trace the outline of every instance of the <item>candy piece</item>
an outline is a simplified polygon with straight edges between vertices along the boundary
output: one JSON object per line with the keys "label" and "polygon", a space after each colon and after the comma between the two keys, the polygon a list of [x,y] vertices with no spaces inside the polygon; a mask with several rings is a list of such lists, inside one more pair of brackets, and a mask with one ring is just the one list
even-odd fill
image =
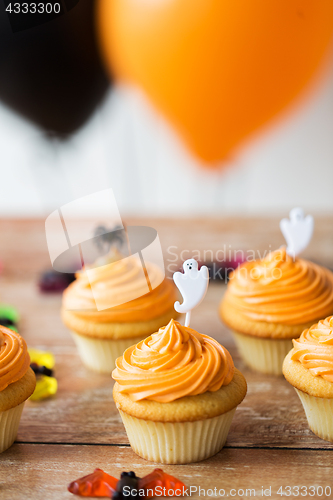
{"label": "candy piece", "polygon": [[19,320],[19,315],[17,310],[11,306],[4,304],[0,304],[0,325],[4,326],[16,332],[18,331],[17,328],[17,324]]}
{"label": "candy piece", "polygon": [[[112,498],[114,500],[122,500],[126,498],[131,499],[137,498],[138,494],[139,484],[140,479],[136,475],[133,471],[129,472],[122,472],[121,477],[117,484],[116,490],[117,491],[113,493]],[[126,487],[126,493],[124,496],[123,488]]]}
{"label": "candy piece", "polygon": [[145,489],[147,493],[146,497],[154,497],[155,495],[153,492],[154,488],[158,486],[165,488],[166,492],[174,492],[174,496],[181,496],[175,494],[175,490],[179,490],[184,491],[186,488],[185,484],[176,478],[170,475],[165,473],[162,469],[157,468],[153,472],[139,480],[139,489]]}
{"label": "candy piece", "polygon": [[5,317],[1,317],[0,315],[0,323],[1,325],[6,327],[8,328],[13,326],[13,322],[9,319]]}
{"label": "candy piece", "polygon": [[210,280],[217,281],[223,281],[225,284],[228,281],[230,273],[238,267],[245,260],[241,258],[236,258],[231,260],[217,261],[212,261],[208,262],[200,263],[200,266],[205,265],[208,267]]}
{"label": "candy piece", "polygon": [[30,399],[35,401],[44,399],[51,396],[55,395],[57,393],[58,385],[57,380],[53,376],[53,369],[55,365],[55,358],[51,352],[47,352],[32,348],[29,348],[28,350],[30,357],[31,362],[30,366],[37,375],[36,386],[35,390]]}
{"label": "candy piece", "polygon": [[117,479],[109,475],[102,470],[97,468],[92,474],[83,477],[71,483],[68,487],[68,491],[74,494],[85,497],[109,497],[111,498],[116,489],[118,481]]}
{"label": "candy piece", "polygon": [[9,305],[4,304],[0,304],[0,318],[3,318],[11,322],[11,324],[15,325],[19,320],[20,319],[18,311],[13,307]]}
{"label": "candy piece", "polygon": [[55,360],[54,355],[50,352],[43,351],[33,348],[29,348],[28,350],[30,357],[31,363],[35,363],[38,365],[47,367],[49,369],[53,369],[55,364]]}
{"label": "candy piece", "polygon": [[57,381],[54,377],[44,376],[37,376],[36,385],[35,391],[30,398],[31,400],[36,401],[44,399],[54,395],[57,393],[58,385]]}
{"label": "candy piece", "polygon": [[[179,489],[182,493],[187,487],[181,481],[174,477],[163,472],[163,469],[156,469],[148,475],[139,479],[133,471],[121,473],[121,477],[119,481],[115,478],[109,475],[100,469],[96,469],[93,473],[77,480],[71,483],[68,487],[68,491],[79,496],[102,497],[110,497],[114,500],[133,499],[142,498],[148,498],[161,495],[160,491],[155,495],[154,489],[158,486],[164,488],[167,495],[173,492],[173,496],[181,496]],[[146,493],[144,497],[137,492],[144,489]],[[123,490],[126,486],[126,495]]]}
{"label": "candy piece", "polygon": [[47,367],[43,365],[39,365],[36,363],[31,363],[30,366],[36,375],[44,375],[50,377],[54,376],[53,375],[53,370],[48,368]]}
{"label": "candy piece", "polygon": [[52,269],[44,272],[39,278],[38,282],[38,286],[41,292],[48,293],[59,293],[66,289],[71,282],[74,281],[75,277],[74,273],[63,273],[56,271]]}

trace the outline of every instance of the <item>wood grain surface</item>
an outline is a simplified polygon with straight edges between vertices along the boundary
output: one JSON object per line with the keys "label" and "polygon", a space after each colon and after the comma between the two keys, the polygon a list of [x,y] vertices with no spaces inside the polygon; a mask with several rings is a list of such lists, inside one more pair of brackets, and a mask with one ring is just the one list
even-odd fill
{"label": "wood grain surface", "polygon": [[[0,256],[3,266],[0,284],[0,300],[17,307],[21,314],[20,331],[30,346],[51,350],[56,356],[56,376],[60,385],[56,397],[40,402],[27,402],[22,417],[16,444],[0,456],[0,498],[5,500],[20,499],[68,499],[72,497],[66,490],[67,483],[99,467],[116,476],[122,470],[132,469],[139,474],[149,473],[155,466],[136,456],[129,446],[126,434],[112,399],[112,378],[89,372],[81,363],[70,335],[61,322],[59,312],[62,298],[58,295],[43,295],[37,289],[37,278],[41,271],[50,267],[44,231],[44,224],[42,220],[26,221],[6,220],[0,222],[1,237]],[[162,467],[188,484],[207,488],[254,488],[258,497],[262,496],[261,487],[272,488],[271,498],[282,498],[276,493],[279,486],[312,485],[333,486],[331,470],[333,445],[317,438],[309,429],[301,404],[293,388],[281,377],[259,375],[246,368],[239,357],[231,335],[218,318],[217,307],[225,291],[225,285],[220,282],[211,283],[205,301],[192,313],[192,327],[217,339],[230,350],[236,365],[244,374],[248,383],[248,394],[237,410],[230,430],[226,446],[219,454],[207,461],[192,465]],[[222,248],[262,251],[276,248],[284,242],[278,228],[278,219],[232,219],[170,220],[129,220],[127,224],[152,226],[158,230],[167,266],[175,266],[171,252],[189,259],[192,250],[203,253],[211,250],[214,254]],[[333,268],[333,217],[316,218],[316,232],[305,256]],[[247,498],[239,494],[236,498]]]}
{"label": "wood grain surface", "polygon": [[[325,487],[330,486],[333,492],[332,470],[333,456],[325,451],[307,450],[300,452],[293,450],[272,450],[232,449],[228,448],[206,461],[187,465],[163,466],[163,470],[181,479],[187,487],[200,487],[206,490],[217,488],[217,493],[222,488],[225,492],[225,497],[242,498],[262,498],[262,487],[266,489],[271,488],[270,498],[277,499],[286,497],[276,494],[281,486],[286,490],[287,486]],[[0,493],[1,500],[13,500],[20,498],[39,500],[68,500],[78,498],[66,491],[67,485],[75,479],[91,473],[95,467],[99,467],[115,477],[119,477],[121,471],[131,469],[140,477],[149,473],[158,465],[144,460],[134,454],[130,447],[119,446],[57,445],[14,444],[10,451],[4,453],[1,460]],[[199,491],[193,492],[192,499],[206,498]],[[307,495],[318,500],[319,495]],[[217,494],[217,498],[223,496]]]}

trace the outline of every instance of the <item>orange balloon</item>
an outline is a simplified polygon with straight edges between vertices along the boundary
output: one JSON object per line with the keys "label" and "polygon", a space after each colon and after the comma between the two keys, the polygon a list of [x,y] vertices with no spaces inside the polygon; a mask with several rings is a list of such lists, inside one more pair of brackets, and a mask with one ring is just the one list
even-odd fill
{"label": "orange balloon", "polygon": [[289,104],[312,78],[328,51],[333,33],[333,0],[99,0],[98,17],[101,44],[106,63],[121,79],[137,84],[144,89],[152,101],[174,125],[190,148],[198,157],[208,162],[213,162],[226,158],[246,138]]}

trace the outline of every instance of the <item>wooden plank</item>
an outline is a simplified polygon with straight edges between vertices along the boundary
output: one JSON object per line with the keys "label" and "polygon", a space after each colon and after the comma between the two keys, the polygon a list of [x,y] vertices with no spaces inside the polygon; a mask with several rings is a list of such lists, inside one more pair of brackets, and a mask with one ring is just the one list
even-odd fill
{"label": "wooden plank", "polygon": [[[56,398],[37,403],[28,402],[21,421],[18,439],[23,442],[122,444],[129,443],[112,400],[112,383],[110,377],[93,374],[82,366],[69,333],[62,324],[59,316],[61,296],[39,294],[36,285],[36,275],[44,268],[50,265],[47,253],[43,221],[7,221],[0,221],[2,236],[0,243],[0,257],[5,265],[1,284],[1,301],[15,305],[21,313],[20,331],[29,345],[52,350],[56,356],[56,373],[59,383],[59,391]],[[212,284],[203,303],[193,314],[192,325],[197,330],[215,337],[230,350],[236,365],[244,373],[249,385],[248,395],[236,413],[227,443],[227,447],[332,448],[331,444],[323,441],[312,434],[308,427],[302,407],[292,387],[282,378],[263,376],[252,372],[243,365],[237,353],[231,335],[222,325],[218,317],[217,307],[226,287],[220,284]],[[151,225],[158,228],[164,250],[173,244],[179,249],[216,250],[229,241],[235,248],[250,248],[265,249],[267,241],[274,248],[282,242],[277,223],[278,219],[261,219],[227,218],[223,219],[198,219],[191,221],[167,219],[163,220],[130,220],[129,224]],[[333,217],[316,219],[316,234],[309,253],[318,260],[332,260]]]}
{"label": "wooden plank", "polygon": [[[124,221],[129,225],[146,225],[157,228],[167,264],[173,257],[170,252],[176,252],[178,256],[182,250],[189,250],[183,253],[183,258],[188,258],[193,250],[198,250],[203,257],[205,250],[215,252],[225,248],[248,250],[263,251],[277,248],[284,243],[279,227],[279,219],[288,214],[284,213],[279,217],[263,217],[259,218],[235,217],[213,217],[189,219],[179,218],[166,218],[162,219],[129,217]],[[29,220],[1,219],[0,224],[0,232],[2,236],[0,243],[0,257],[4,265],[4,276],[26,278],[35,276],[38,271],[50,267],[44,228],[44,219]],[[329,266],[333,265],[332,247],[333,241],[333,216],[316,216],[314,237],[304,255]],[[176,248],[168,250],[171,246]]]}
{"label": "wooden plank", "polygon": [[[187,487],[200,487],[205,490],[217,488],[217,492],[222,488],[227,496],[237,498],[262,497],[262,488],[271,489],[270,499],[282,499],[277,493],[281,485],[285,493],[287,486],[293,487],[298,486],[333,487],[332,469],[333,465],[333,455],[323,451],[305,450],[301,453],[291,450],[283,450],[223,449],[219,454],[203,462],[186,465],[160,466],[168,473],[177,477],[185,483]],[[0,456],[0,495],[2,500],[24,499],[43,500],[68,500],[77,498],[65,490],[71,481],[90,473],[97,467],[118,478],[122,470],[133,470],[140,478],[155,469],[156,464],[141,459],[128,447],[105,446],[21,445],[16,444]],[[190,497],[194,500],[200,498],[197,492]],[[320,495],[312,495],[314,499]],[[330,498],[324,495],[320,498]],[[310,498],[309,493],[305,498]]]}
{"label": "wooden plank", "polygon": [[[45,296],[38,294],[31,282],[10,282],[3,287],[5,301],[17,304],[23,315],[21,332],[27,340],[29,345],[51,350],[56,355],[56,374],[59,384],[59,391],[56,397],[42,402],[28,402],[24,411],[19,432],[18,439],[25,442],[90,443],[102,444],[107,443],[128,443],[127,437],[112,399],[112,382],[110,377],[92,373],[85,368],[78,357],[75,346],[69,333],[60,321],[59,313],[61,300],[59,296]],[[281,377],[271,377],[253,373],[244,366],[240,359],[230,334],[220,321],[217,312],[218,304],[225,290],[224,286],[214,284],[209,287],[208,294],[204,301],[193,315],[192,323],[193,327],[216,338],[230,350],[236,365],[244,373],[249,385],[248,395],[237,411],[230,432],[227,445],[231,447],[244,447],[332,448],[331,444],[321,440],[312,434],[308,427],[302,406],[292,387]]]}
{"label": "wooden plank", "polygon": [[[112,384],[109,378],[97,375],[92,375],[84,370],[75,356],[63,355],[63,365],[59,364],[58,373],[64,377],[59,376],[59,391],[57,397],[41,402],[28,402],[24,410],[18,434],[18,442],[66,443],[128,444],[126,433],[112,399]],[[237,409],[228,437],[227,446],[231,448],[244,447],[291,448],[332,449],[333,445],[318,438],[309,430],[304,412],[300,402],[293,389],[284,380],[271,377],[263,378],[246,370],[242,370],[248,380],[249,392],[243,403]],[[72,368],[75,373],[71,373]]]}

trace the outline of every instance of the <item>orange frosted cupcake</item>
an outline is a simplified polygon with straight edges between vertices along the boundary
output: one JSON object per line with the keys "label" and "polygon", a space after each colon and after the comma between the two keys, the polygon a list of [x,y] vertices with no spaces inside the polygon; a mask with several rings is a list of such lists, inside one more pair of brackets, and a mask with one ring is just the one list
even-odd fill
{"label": "orange frosted cupcake", "polygon": [[315,322],[333,313],[333,274],[327,269],[306,260],[298,258],[294,259],[286,253],[286,249],[282,248],[271,253],[264,259],[245,263],[235,270],[230,277],[226,293],[220,305],[220,315],[225,324],[229,326],[234,333],[236,344],[245,362],[253,369],[263,373],[282,374],[282,367],[283,359],[292,347],[292,339],[298,337],[304,329],[309,327]]}
{"label": "orange frosted cupcake", "polygon": [[131,256],[89,270],[89,280],[86,271],[77,273],[76,279],[65,291],[63,296],[62,315],[63,322],[70,329],[78,348],[82,360],[87,367],[102,373],[110,373],[115,365],[115,360],[131,345],[155,331],[177,315],[173,307],[177,294],[174,284],[168,279],[163,279],[162,271],[156,265],[147,263],[146,267],[150,283],[150,292],[148,287],[146,275],[143,271],[140,259]]}
{"label": "orange frosted cupcake", "polygon": [[30,359],[25,340],[17,333],[0,325],[0,453],[9,448],[13,443],[16,437],[23,408],[25,402],[32,394],[35,388],[36,382],[35,374],[30,367]]}
{"label": "orange frosted cupcake", "polygon": [[235,368],[229,352],[215,340],[175,321],[171,320],[167,326],[127,350],[117,361],[112,376],[116,382],[113,393],[114,398],[127,432],[130,443],[134,451],[143,458],[157,462],[178,464],[194,462],[208,458],[221,450],[225,443],[234,413],[246,394],[246,382],[242,374]]}
{"label": "orange frosted cupcake", "polygon": [[293,385],[303,405],[310,428],[316,435],[325,440],[333,442],[333,317],[331,316],[307,329],[302,333],[299,339],[293,341],[293,348],[286,357],[283,364],[283,373],[288,382]]}

